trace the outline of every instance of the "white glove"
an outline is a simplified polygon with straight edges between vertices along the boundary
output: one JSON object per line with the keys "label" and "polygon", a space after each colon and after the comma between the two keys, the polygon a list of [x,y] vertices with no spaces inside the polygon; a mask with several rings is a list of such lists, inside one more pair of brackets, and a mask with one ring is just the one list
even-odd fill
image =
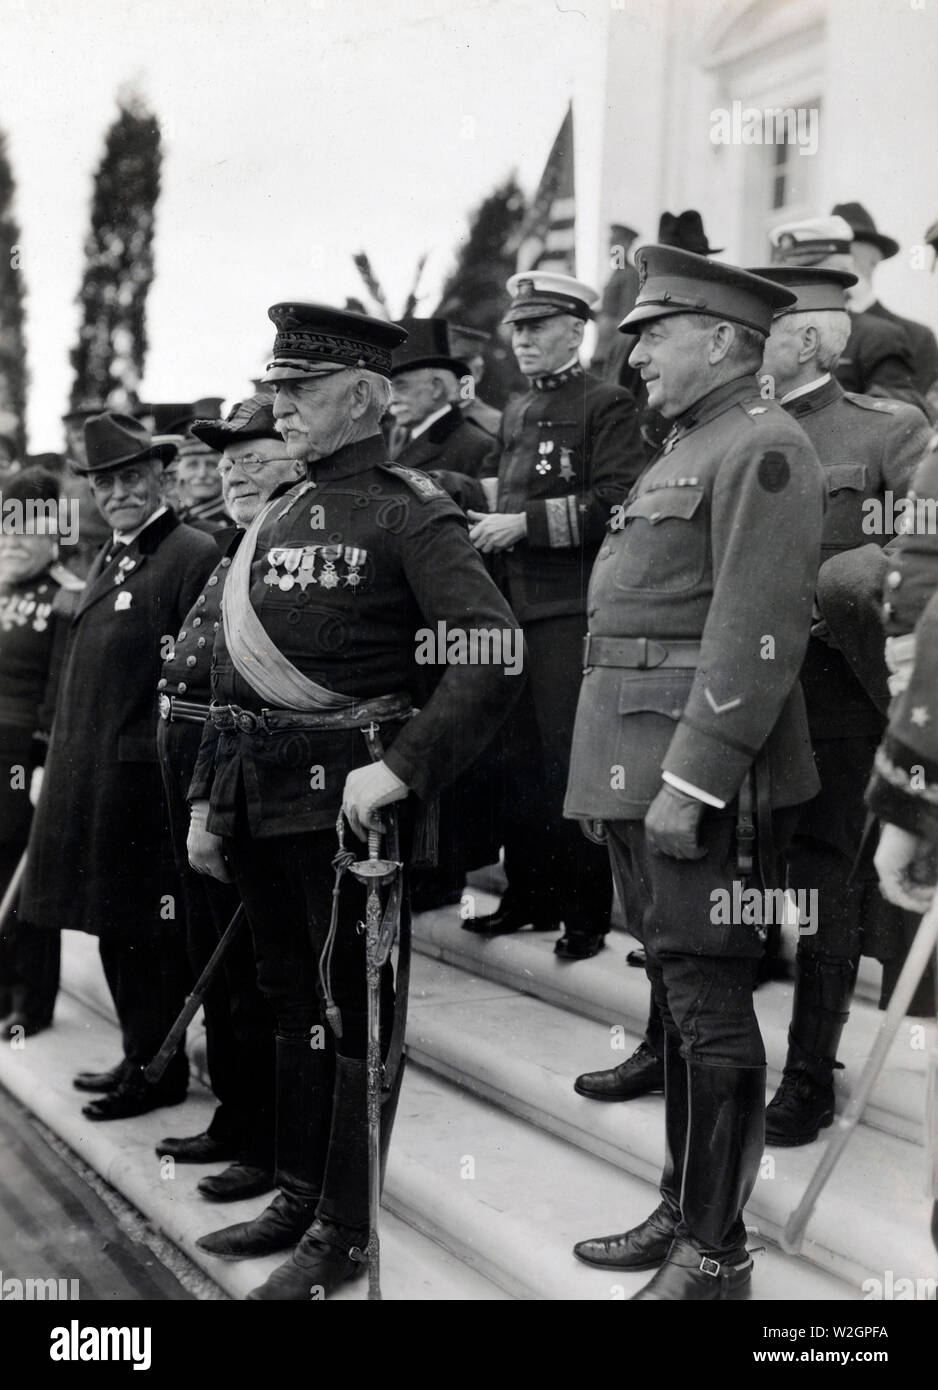
{"label": "white glove", "polygon": [[208,801],[200,801],[192,804],[189,831],[187,839],[187,852],[190,865],[196,872],[214,877],[223,883],[232,881],[222,850],[222,838],[207,831],[206,827],[209,805]]}
{"label": "white glove", "polygon": [[342,809],[354,833],[361,839],[366,839],[368,830],[382,830],[381,819],[374,814],[381,807],[405,798],[409,790],[406,784],[399,779],[382,760],[353,770],[347,776],[343,793]]}

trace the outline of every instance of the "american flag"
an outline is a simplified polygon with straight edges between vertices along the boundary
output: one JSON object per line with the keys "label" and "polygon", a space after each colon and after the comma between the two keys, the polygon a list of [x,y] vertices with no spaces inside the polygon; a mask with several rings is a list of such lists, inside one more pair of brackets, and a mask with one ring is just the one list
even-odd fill
{"label": "american flag", "polygon": [[517,272],[539,269],[575,275],[575,213],[573,108],[571,103],[556,137],[522,229],[517,258]]}

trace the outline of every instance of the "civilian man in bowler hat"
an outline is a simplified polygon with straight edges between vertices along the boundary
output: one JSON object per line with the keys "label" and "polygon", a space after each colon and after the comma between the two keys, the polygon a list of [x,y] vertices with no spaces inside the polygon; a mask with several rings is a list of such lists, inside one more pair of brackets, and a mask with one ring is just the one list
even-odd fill
{"label": "civilian man in bowler hat", "polygon": [[514,932],[527,925],[552,930],[562,918],[566,931],[554,947],[560,957],[583,960],[599,953],[609,928],[612,888],[607,856],[563,818],[563,801],[581,668],[588,574],[613,507],[621,502],[646,463],[634,400],[624,388],[604,384],[583,370],[578,352],[597,291],[567,275],[534,271],[512,276],[507,286],[512,301],[503,321],[511,325],[513,352],[530,385],[527,393],[507,407],[487,471],[497,478],[497,497],[491,515],[470,511],[472,541],[483,554],[495,556],[501,583],[525,633],[530,697],[518,707],[508,739],[522,721],[516,746],[531,751],[515,761],[506,817],[505,859],[509,885],[495,913],[463,921],[463,928],[487,936]]}
{"label": "civilian man in bowler hat", "polygon": [[[860,955],[892,956],[904,937],[899,912],[880,897],[872,862],[854,868],[865,824],[864,793],[885,721],[875,697],[886,685],[882,630],[878,628],[866,642],[863,665],[856,672],[838,645],[835,620],[818,623],[809,641],[801,681],[821,790],[803,809],[788,852],[789,884],[797,893],[816,891],[818,908],[812,931],[799,933],[789,1047],[782,1083],[766,1113],[766,1140],[769,1145],[792,1146],[811,1143],[834,1116],[833,1074],[840,1038],[847,1021]],[[893,538],[885,520],[889,507],[907,495],[913,471],[927,449],[930,431],[921,411],[903,402],[845,392],[832,374],[852,330],[844,299],[857,282],[850,272],[820,267],[775,266],[754,271],[797,296],[794,303],[778,311],[766,347],[763,368],[778,401],[808,435],[822,464],[827,490],[818,591],[826,594],[826,563],[852,552],[858,561],[869,551],[874,581],[881,582],[887,563],[877,550]]]}
{"label": "civilian man in bowler hat", "polygon": [[642,289],[621,329],[639,337],[630,358],[647,385],[649,405],[672,423],[668,436],[609,527],[589,582],[589,629],[565,810],[606,842],[629,920],[643,936],[649,977],[665,1028],[665,1159],[658,1208],[631,1231],[580,1242],[574,1253],[588,1263],[611,1269],[659,1270],[635,1299],[710,1301],[746,1296],[752,1269],[742,1212],[758,1174],[764,1139],[765,1055],[751,992],[763,944],[756,926],[732,908],[734,886],[758,881],[769,887],[795,810],[818,790],[798,676],[808,638],[823,516],[824,479],[808,438],[774,400],[762,400],[757,376],[774,311],[794,302],[794,295],[767,280],[677,249],[645,246],[636,255]]}
{"label": "civilian man in bowler hat", "polygon": [[[202,1237],[200,1248],[228,1259],[297,1249],[251,1298],[308,1302],[313,1289],[324,1295],[360,1272],[368,1231],[365,951],[358,925],[365,916],[365,891],[347,874],[333,899],[339,812],[357,837],[382,827],[378,812],[415,794],[425,813],[437,790],[467,767],[493,735],[520,689],[504,661],[446,665],[432,694],[414,714],[418,629],[485,629],[517,636],[515,620],[470,543],[461,511],[425,473],[389,463],[379,424],[388,406],[392,351],[404,341],[404,329],[366,316],[319,305],[283,303],[269,310],[278,330],[267,378],[276,385],[273,413],[290,456],[306,463],[307,481],[274,495],[246,532],[225,584],[223,623],[216,638],[212,712],[193,782],[189,856],[194,868],[220,878],[234,876],[253,932],[261,987],[274,1009],[277,1031],[277,1196],[258,1218]],[[400,1081],[403,1011],[394,1012],[394,983],[389,965],[382,974],[384,1077],[381,1134],[388,1143]]]}
{"label": "civilian man in bowler hat", "polygon": [[[220,625],[223,587],[244,531],[278,485],[297,482],[305,474],[301,463],[288,455],[272,415],[273,388],[267,387],[235,406],[225,420],[195,420],[190,433],[216,455],[226,511],[234,525],[229,532],[215,533],[216,543],[227,536],[223,555],[184,620],[159,682],[160,723],[157,740],[178,868],[186,902],[187,943],[191,967],[196,977],[203,971],[240,901],[233,885],[192,871],[186,853],[189,819],[188,792],[211,699],[211,666],[215,633]],[[199,1193],[213,1201],[238,1200],[267,1191],[274,1186],[274,1023],[270,1007],[258,989],[256,965],[249,932],[245,928],[232,944],[204,1004],[209,1080],[219,1103],[205,1133],[163,1139],[156,1152],[182,1162],[206,1163],[224,1159],[233,1160],[223,1172],[205,1177],[198,1184]]]}
{"label": "civilian man in bowler hat", "polygon": [[22,918],[38,931],[80,930],[99,937],[101,961],[121,1028],[124,1056],[110,1072],[79,1074],[77,1088],[104,1093],[82,1112],[93,1120],[121,1119],[185,1099],[189,1066],[181,1048],[159,1086],[149,1086],[142,1074],[182,1006],[189,978],[185,958],[183,906],[176,877],[156,747],[156,689],[165,641],[172,639],[219,556],[213,540],[181,524],[161,501],[161,471],[172,446],[153,446],[148,432],[131,417],[107,412],[85,421],[85,463],[78,465],[112,537],[93,563],[74,615],[43,786],[32,830],[20,908]]}

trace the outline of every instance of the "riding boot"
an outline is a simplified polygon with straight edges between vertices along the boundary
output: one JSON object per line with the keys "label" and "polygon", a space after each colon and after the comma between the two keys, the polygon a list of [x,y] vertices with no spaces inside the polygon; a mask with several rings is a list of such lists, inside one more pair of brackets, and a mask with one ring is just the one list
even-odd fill
{"label": "riding boot", "polygon": [[678,1301],[711,1301],[748,1297],[752,1260],[746,1248],[746,1234],[742,1213],[756,1180],[763,1150],[765,1069],[706,1065],[688,1063],[688,1128],[681,1198],[681,1219],[666,1259],[650,1282],[633,1297],[637,1300]]}
{"label": "riding boot", "polygon": [[[196,1243],[209,1253],[233,1259],[276,1252],[294,1246],[312,1222],[322,1191],[327,1159],[335,1082],[335,1053],[328,1030],[318,1029],[309,1037],[276,1036],[276,1159],[275,1182],[280,1192],[258,1218],[205,1235]],[[322,1038],[322,1046],[310,1045]]]}
{"label": "riding boot", "polygon": [[681,1193],[687,1141],[688,1109],[687,1065],[680,1054],[680,1041],[665,1032],[664,1040],[665,1140],[665,1159],[660,1186],[661,1203],[641,1225],[623,1233],[584,1241],[574,1246],[574,1254],[584,1262],[606,1268],[642,1270],[657,1267],[666,1258],[681,1217]]}
{"label": "riding boot", "polygon": [[834,1114],[833,1075],[839,1043],[847,1020],[858,967],[858,960],[830,960],[801,953],[797,958],[794,1000],[787,1058],[781,1084],[766,1113],[766,1141],[769,1145],[788,1147],[810,1143],[818,1137],[819,1130],[831,1125]]}

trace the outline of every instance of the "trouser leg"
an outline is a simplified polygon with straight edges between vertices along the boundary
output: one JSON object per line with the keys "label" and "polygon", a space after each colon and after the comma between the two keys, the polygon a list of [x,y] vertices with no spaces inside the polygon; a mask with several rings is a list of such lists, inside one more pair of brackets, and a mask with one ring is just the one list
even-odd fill
{"label": "trouser leg", "polygon": [[[189,981],[189,974],[181,931],[168,931],[161,936],[131,940],[103,937],[99,941],[100,958],[116,1010],[122,1035],[125,1059],[134,1068],[144,1068],[158,1051],[184,1003]],[[164,1076],[162,1084],[167,1089],[186,1085],[188,1066],[184,1045],[180,1044]]]}

